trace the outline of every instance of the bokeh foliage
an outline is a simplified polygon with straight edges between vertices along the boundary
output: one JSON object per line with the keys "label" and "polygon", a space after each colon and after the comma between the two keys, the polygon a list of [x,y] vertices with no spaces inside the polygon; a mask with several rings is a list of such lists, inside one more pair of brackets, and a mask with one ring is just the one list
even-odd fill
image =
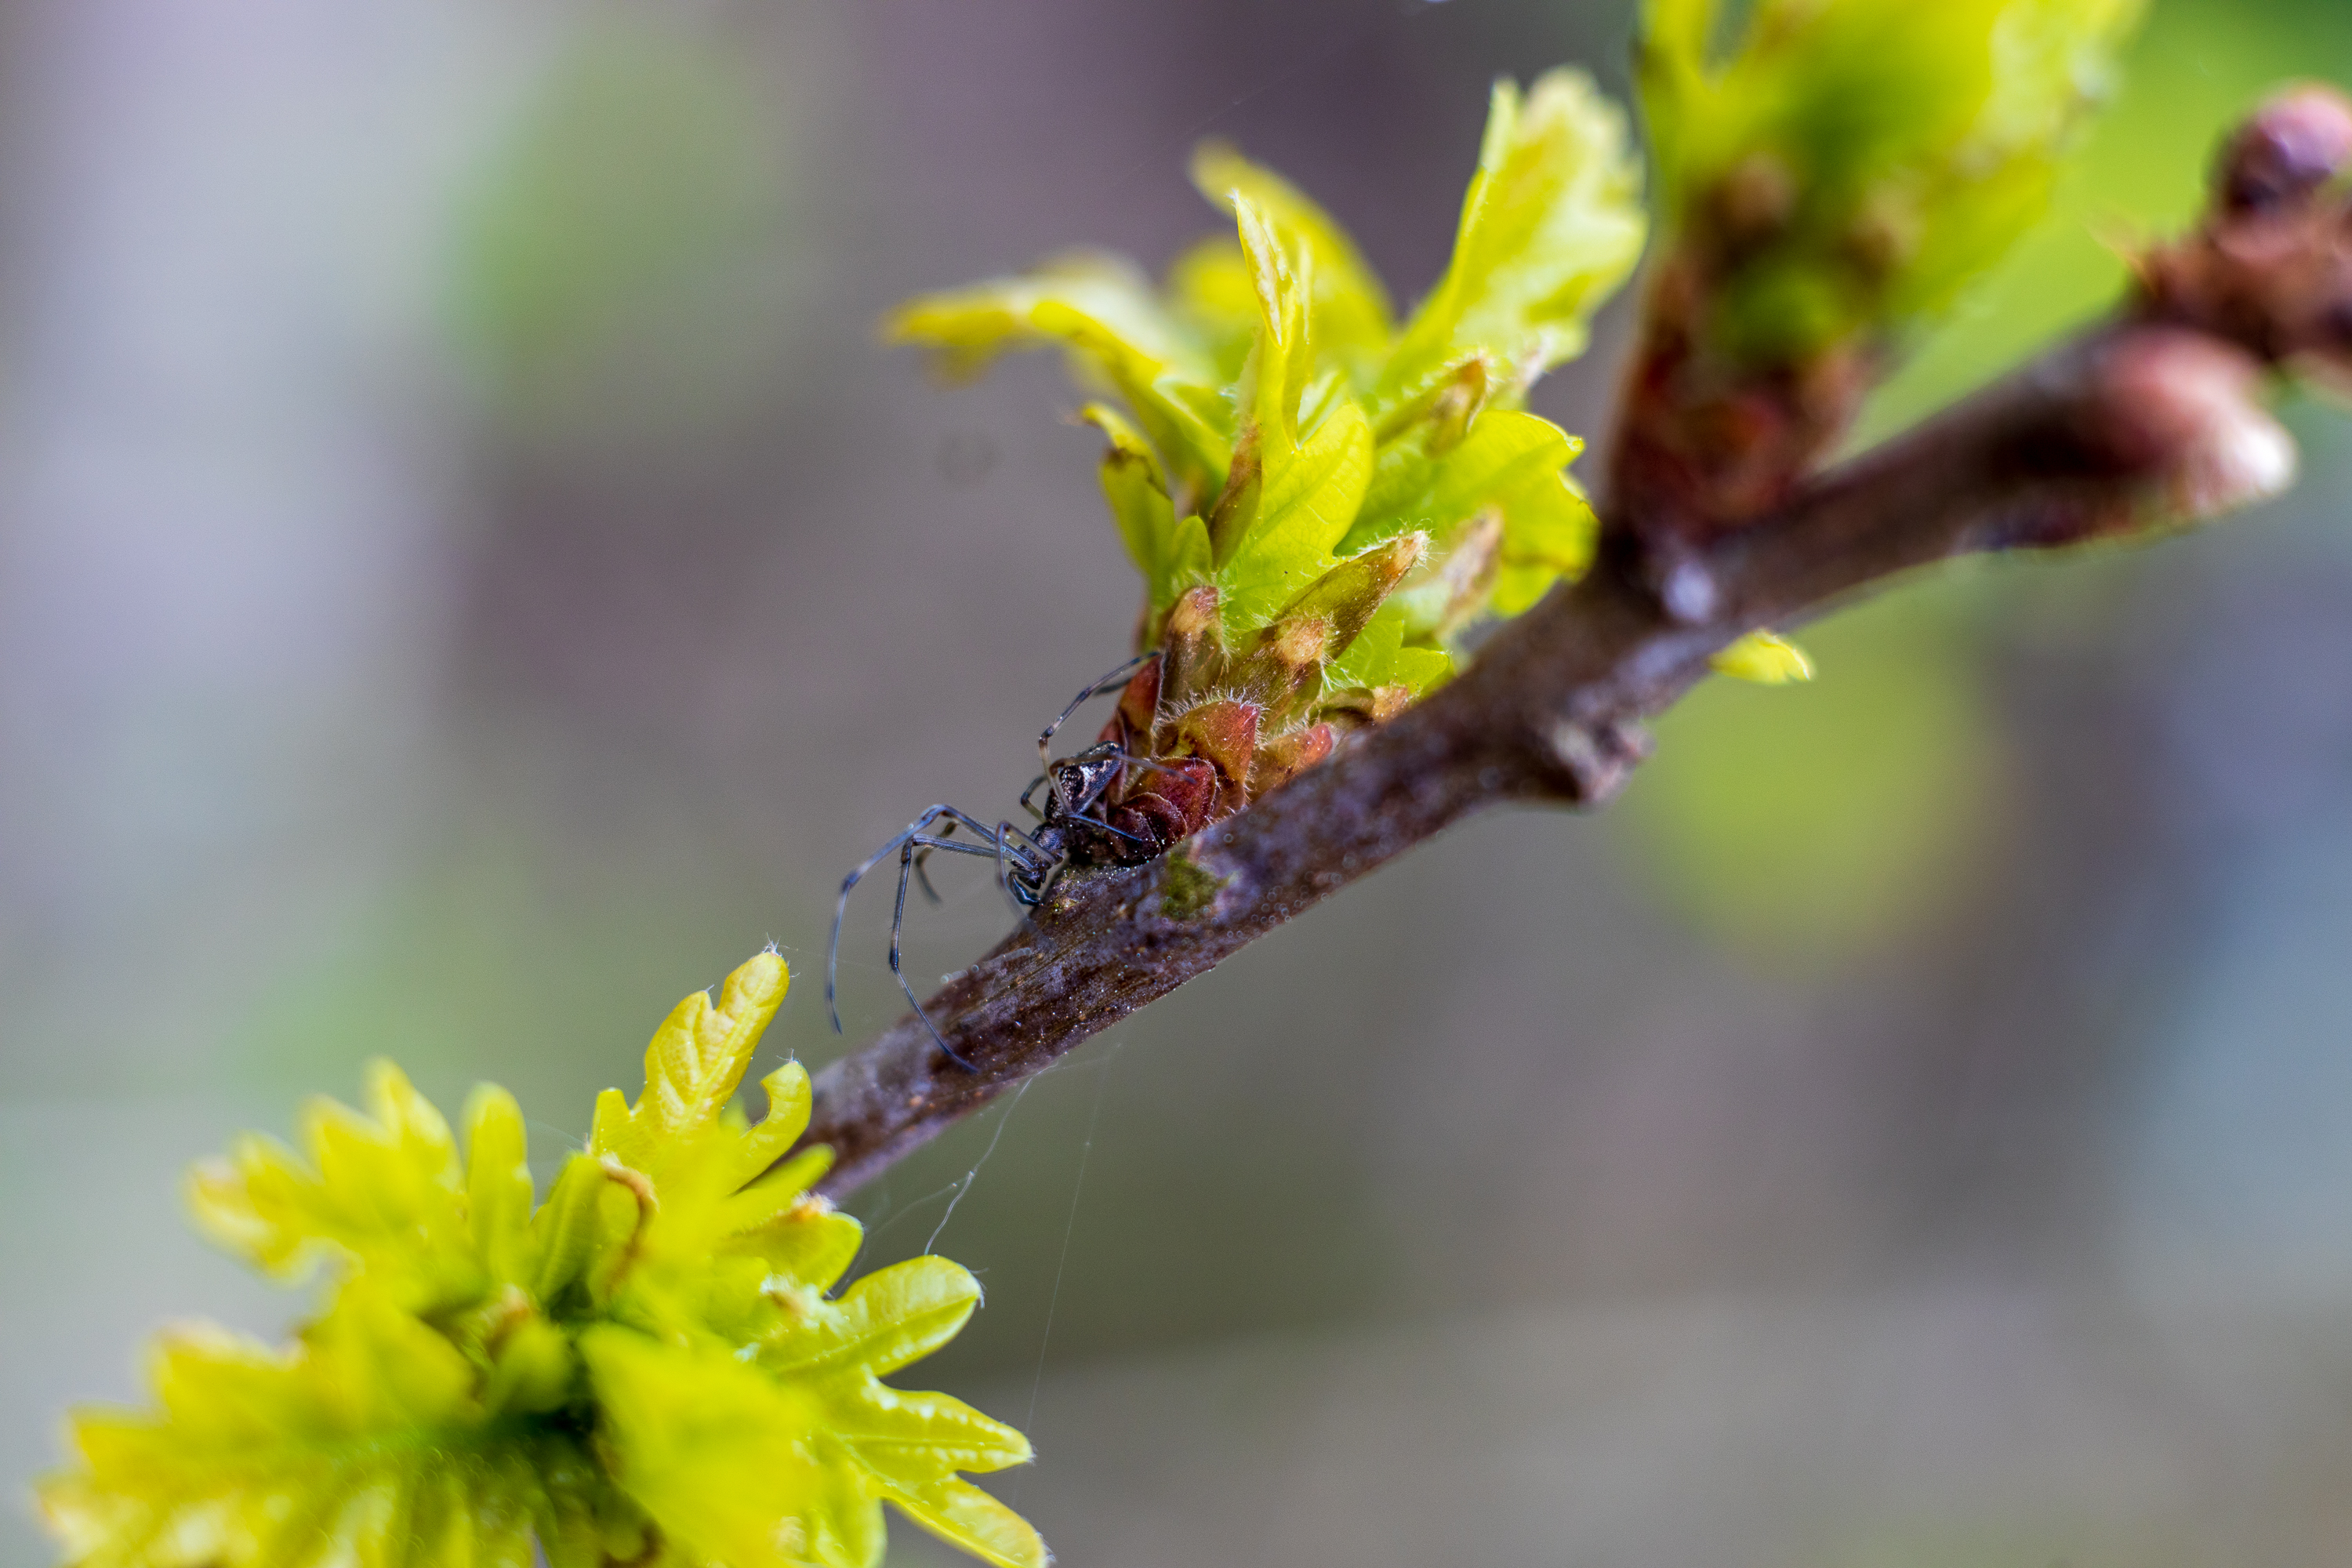
{"label": "bokeh foliage", "polygon": [[787,220],[795,182],[779,95],[748,61],[713,38],[653,15],[597,14],[583,24],[526,100],[475,178],[457,221],[449,268],[449,318],[491,414],[518,436],[637,434],[648,425],[674,430],[738,401],[764,370],[759,353],[772,344],[781,302],[794,282]]}
{"label": "bokeh foliage", "polygon": [[1758,0],[1720,61],[1711,46],[1728,22],[1717,0],[1654,0],[1638,63],[1662,205],[1679,227],[1705,227],[1738,255],[1715,280],[1709,327],[1715,347],[1735,359],[1762,364],[1798,362],[1847,338],[1899,332],[1944,310],[2043,214],[2082,109],[2108,91],[2113,52],[2137,22],[2140,0]]}
{"label": "bokeh foliage", "polygon": [[1038,1568],[1046,1555],[1034,1530],[957,1472],[998,1470],[1031,1458],[1022,1435],[943,1394],[901,1392],[879,1381],[951,1339],[978,1303],[977,1281],[943,1258],[908,1259],[831,1294],[860,1252],[862,1227],[807,1191],[831,1161],[822,1148],[783,1160],[809,1120],[809,1079],[796,1063],[767,1077],[768,1115],[754,1124],[733,1107],[734,1092],[788,984],[783,962],[770,952],[678,1005],[648,1047],[642,1097],[601,1096],[591,1137],[536,1205],[520,1108],[502,1089],[478,1089],[468,1106],[465,1160],[441,1115],[387,1062],[371,1068],[366,1115],[321,1100],[306,1115],[302,1150],[250,1136],[190,1178],[194,1217],[214,1240],[289,1282],[332,1270],[326,1309],[283,1352],[207,1329],[167,1334],[152,1357],[155,1411],[82,1411],[73,1422],[79,1465],[43,1484],[43,1510],[76,1562],[96,1568],[304,1568],[310,1564],[529,1564],[662,1563],[870,1568],[884,1553],[883,1501],[1001,1568]]}

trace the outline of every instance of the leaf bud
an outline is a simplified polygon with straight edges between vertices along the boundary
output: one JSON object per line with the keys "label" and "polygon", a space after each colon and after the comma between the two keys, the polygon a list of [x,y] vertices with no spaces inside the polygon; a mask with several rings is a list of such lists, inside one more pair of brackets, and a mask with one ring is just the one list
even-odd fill
{"label": "leaf bud", "polygon": [[1224,664],[1217,589],[1203,584],[1181,595],[1169,611],[1161,641],[1160,700],[1184,702],[1216,685]]}
{"label": "leaf bud", "polygon": [[2262,364],[2246,351],[2200,332],[2158,326],[2136,328],[2100,348],[2085,365],[2087,377],[2062,442],[2034,454],[2054,479],[2093,479],[2087,491],[2059,488],[2050,501],[2011,521],[2000,542],[2011,546],[2062,547],[2198,521],[2267,499],[2291,484],[2298,461],[2294,441],[2256,399],[2264,377]]}
{"label": "leaf bud", "polygon": [[1230,684],[1244,695],[1265,705],[1271,723],[1286,723],[1297,704],[1319,688],[1322,668],[1333,653],[1333,621],[1328,615],[1310,611],[1285,616],[1260,631],[1255,647],[1236,665]]}
{"label": "leaf bud", "polygon": [[2352,104],[2333,88],[2313,85],[2289,89],[2266,103],[2226,142],[2214,174],[2215,196],[2223,209],[2235,216],[2266,212],[2300,202],[2352,167]]}
{"label": "leaf bud", "polygon": [[1402,711],[1412,701],[1411,689],[1401,686],[1383,686],[1371,688],[1352,688],[1328,695],[1318,710],[1318,719],[1343,732],[1381,722]]}
{"label": "leaf bud", "polygon": [[1337,657],[1359,636],[1377,610],[1420,560],[1428,547],[1427,535],[1417,532],[1400,536],[1340,563],[1313,583],[1282,611],[1279,620],[1305,615],[1328,615],[1331,622],[1330,657]]}
{"label": "leaf bud", "polygon": [[1245,803],[1247,782],[1256,744],[1261,710],[1256,704],[1233,699],[1222,699],[1196,705],[1176,720],[1177,756],[1196,756],[1210,762],[1217,771],[1221,799],[1215,815],[1223,815]]}
{"label": "leaf bud", "polygon": [[1472,423],[1488,404],[1496,384],[1496,365],[1490,355],[1481,353],[1464,361],[1444,381],[1431,400],[1428,412],[1429,430],[1424,441],[1424,450],[1434,458],[1458,447]]}
{"label": "leaf bud", "polygon": [[1746,154],[1727,170],[1708,194],[1706,211],[1723,250],[1734,255],[1753,251],[1782,235],[1795,213],[1800,193],[1796,178],[1784,159],[1769,150],[1758,150]]}
{"label": "leaf bud", "polygon": [[1337,745],[1338,732],[1329,723],[1315,723],[1284,732],[1265,742],[1256,751],[1250,777],[1250,791],[1253,800],[1262,796],[1307,769],[1328,759]]}

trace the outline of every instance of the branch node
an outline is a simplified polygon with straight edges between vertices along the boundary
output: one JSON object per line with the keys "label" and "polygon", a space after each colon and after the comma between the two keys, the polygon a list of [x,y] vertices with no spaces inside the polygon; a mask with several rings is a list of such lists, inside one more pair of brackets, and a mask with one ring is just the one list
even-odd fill
{"label": "branch node", "polygon": [[1658,603],[1671,619],[1682,626],[1701,626],[1715,618],[1721,606],[1721,591],[1712,572],[1698,559],[1687,556],[1673,562],[1664,572],[1657,589]]}
{"label": "branch node", "polygon": [[1552,761],[1565,776],[1572,798],[1579,805],[1592,806],[1606,803],[1622,788],[1635,766],[1648,755],[1653,745],[1647,731],[1636,724],[1605,721],[1591,725],[1563,718],[1548,726],[1542,738]]}

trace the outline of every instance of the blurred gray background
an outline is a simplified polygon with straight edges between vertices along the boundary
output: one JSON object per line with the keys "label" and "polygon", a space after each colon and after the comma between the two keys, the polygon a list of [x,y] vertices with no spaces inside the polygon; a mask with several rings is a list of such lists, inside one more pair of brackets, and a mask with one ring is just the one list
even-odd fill
{"label": "blurred gray background", "polygon": [[[1126,651],[1137,590],[1094,490],[1095,440],[1045,359],[944,392],[872,329],[898,299],[1098,243],[1158,267],[1216,221],[1181,175],[1196,138],[1228,137],[1320,195],[1406,299],[1442,267],[1492,79],[1580,60],[1621,91],[1628,13],[1617,0],[1090,1],[23,0],[0,26],[0,1475],[47,1468],[67,1403],[137,1394],[137,1341],[162,1320],[205,1315],[275,1334],[299,1309],[196,1241],[174,1195],[182,1166],[394,1054],[446,1108],[484,1077],[517,1090],[550,1173],[669,1005],[774,939],[800,977],[762,1060],[830,1058],[818,973],[838,874],[932,800],[1005,810],[1042,720]],[[1498,816],[1417,852],[1097,1042],[857,1197],[876,1263],[935,1246],[981,1272],[989,1304],[957,1346],[916,1373],[1027,1428],[1042,1462],[997,1482],[1072,1564],[1534,1563],[1787,1568],[2343,1563],[2352,1531],[2352,423],[2297,402],[2308,477],[2287,502],[2150,551],[1966,571],[1813,628],[1811,688],[1706,690],[1662,727],[1662,755],[1608,816]],[[2352,16],[2336,0],[2159,0],[2131,79],[2050,223],[1881,401],[1882,431],[1948,397],[2112,295],[2129,241],[2188,213],[2212,135],[2269,81],[2352,73]],[[916,973],[959,967],[1007,923],[982,874],[912,926]],[[853,1040],[894,1017],[878,892],[858,910],[843,966]],[[1538,406],[1601,437],[1622,310]],[[47,1558],[24,1503],[0,1514],[0,1558]],[[893,1561],[940,1555],[902,1526]]]}

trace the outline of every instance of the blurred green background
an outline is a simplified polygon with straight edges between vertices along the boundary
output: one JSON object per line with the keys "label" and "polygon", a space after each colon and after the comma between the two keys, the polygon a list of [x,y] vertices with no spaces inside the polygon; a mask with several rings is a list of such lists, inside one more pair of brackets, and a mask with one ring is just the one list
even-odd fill
{"label": "blurred green background", "polygon": [[[830,1058],[817,972],[837,876],[931,800],[1006,809],[1037,724],[1126,648],[1136,596],[1055,367],[1038,361],[949,393],[872,338],[891,302],[1090,242],[1161,265],[1215,222],[1181,177],[1196,138],[1230,138],[1324,198],[1404,297],[1439,270],[1493,77],[1579,59],[1622,91],[1625,7],[1498,0],[879,1],[856,9],[784,0],[28,0],[0,23],[0,1474],[44,1468],[67,1401],[134,1394],[138,1338],[165,1318],[203,1315],[275,1333],[299,1306],[208,1253],[180,1220],[177,1171],[390,1052],[446,1107],[480,1077],[517,1090],[551,1171],[670,1004],[774,939],[801,975],[767,1055]],[[1822,673],[1805,689],[1707,688],[1660,725],[1660,753],[1608,816],[1496,816],[1414,854],[1107,1037],[857,1197],[876,1262],[938,1247],[982,1273],[989,1307],[929,1373],[1032,1432],[1043,1462],[1002,1486],[1070,1563],[1435,1561],[1925,1568],[2342,1563],[2352,1440],[2352,423],[2296,403],[2307,479],[2284,503],[2150,551],[1962,570],[1808,629]],[[2184,218],[2218,129],[2283,77],[2352,78],[2352,10],[2336,0],[2158,0],[2131,75],[2045,226],[1882,396],[1874,431],[1916,418],[2113,297],[2130,243]],[[915,973],[961,966],[1007,923],[982,875],[912,925]],[[853,1039],[894,1017],[879,896],[861,907],[843,963]],[[1603,437],[1623,309],[1537,405]],[[47,1557],[24,1506],[0,1516],[0,1557]]]}

